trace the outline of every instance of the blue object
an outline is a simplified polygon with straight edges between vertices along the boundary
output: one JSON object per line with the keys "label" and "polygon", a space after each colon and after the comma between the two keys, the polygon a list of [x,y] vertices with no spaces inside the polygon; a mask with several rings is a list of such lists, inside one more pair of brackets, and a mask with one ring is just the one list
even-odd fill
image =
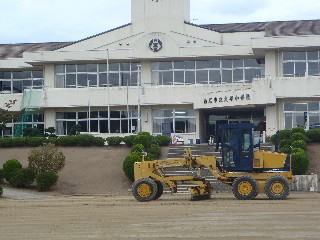
{"label": "blue object", "polygon": [[196,139],[196,144],[200,144],[200,142],[201,144],[200,139]]}

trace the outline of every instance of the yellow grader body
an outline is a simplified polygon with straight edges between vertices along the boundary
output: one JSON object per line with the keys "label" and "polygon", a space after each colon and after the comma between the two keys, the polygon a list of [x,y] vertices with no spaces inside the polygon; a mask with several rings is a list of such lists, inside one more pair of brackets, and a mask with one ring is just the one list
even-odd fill
{"label": "yellow grader body", "polygon": [[[189,188],[191,194],[192,200],[210,199],[212,188],[210,182],[205,180],[201,173],[203,169],[208,169],[217,180],[223,183],[230,185],[236,198],[243,200],[249,200],[253,199],[260,193],[266,193],[270,199],[286,199],[289,194],[289,184],[293,181],[290,163],[290,170],[282,171],[285,167],[286,161],[288,161],[288,156],[285,154],[261,151],[254,152],[253,159],[253,166],[254,171],[246,172],[229,171],[224,169],[214,156],[203,156],[193,157],[190,149],[186,149],[185,158],[170,159],[166,160],[146,161],[138,162],[134,164],[135,181],[132,188],[133,195],[139,201],[149,201],[158,199],[163,194],[163,185],[167,186],[173,193],[177,192],[177,182],[195,185]],[[164,170],[178,167],[186,167],[196,173],[194,176],[173,176],[167,175]]]}

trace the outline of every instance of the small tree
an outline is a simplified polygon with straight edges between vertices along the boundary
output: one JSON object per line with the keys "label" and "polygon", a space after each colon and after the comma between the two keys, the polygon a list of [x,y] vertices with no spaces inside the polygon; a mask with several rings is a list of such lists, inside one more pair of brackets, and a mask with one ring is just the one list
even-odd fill
{"label": "small tree", "polygon": [[72,126],[70,130],[70,135],[74,136],[76,135],[80,135],[80,132],[84,131],[82,130],[82,126],[78,124],[73,126]]}
{"label": "small tree", "polygon": [[47,128],[44,130],[46,138],[47,137],[51,137],[49,138],[53,137],[56,137],[55,133],[56,131],[57,130],[53,127],[48,127],[50,128]]}
{"label": "small tree", "polygon": [[6,109],[1,109],[0,107],[0,131],[5,129],[7,124],[7,123],[11,123],[13,121],[18,121],[20,117],[21,113],[19,112],[9,111],[15,104],[17,102],[16,98],[15,100],[9,100],[9,102],[5,103],[5,105]]}
{"label": "small tree", "polygon": [[58,152],[58,150],[56,146],[50,143],[49,144],[45,144],[41,147],[37,149],[31,151],[31,152],[28,158],[29,166],[30,169],[34,171],[36,175],[41,174],[48,172],[52,172],[56,173],[60,170],[65,166],[65,157],[62,152]]}

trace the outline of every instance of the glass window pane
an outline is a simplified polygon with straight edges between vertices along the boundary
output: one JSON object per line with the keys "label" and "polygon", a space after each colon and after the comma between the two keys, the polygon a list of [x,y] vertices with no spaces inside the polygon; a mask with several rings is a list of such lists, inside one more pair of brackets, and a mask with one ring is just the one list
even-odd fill
{"label": "glass window pane", "polygon": [[91,132],[99,132],[98,127],[98,120],[90,120],[90,126]]}
{"label": "glass window pane", "polygon": [[129,133],[128,126],[128,120],[121,120],[121,133]]}
{"label": "glass window pane", "polygon": [[234,61],[230,60],[222,60],[222,68],[232,68],[232,62]]}
{"label": "glass window pane", "polygon": [[115,86],[119,86],[119,73],[109,73],[109,83],[111,87]]}
{"label": "glass window pane", "polygon": [[233,81],[235,82],[239,81],[243,81],[243,69],[236,69],[234,70],[233,71]]}
{"label": "glass window pane", "polygon": [[0,72],[0,79],[11,79],[11,72]]}
{"label": "glass window pane", "polygon": [[305,126],[305,124],[304,113],[294,113],[293,116],[293,127],[300,127],[304,128]]}
{"label": "glass window pane", "polygon": [[319,59],[318,52],[319,51],[314,51],[310,52],[307,52],[307,59],[310,60],[318,60]]}
{"label": "glass window pane", "polygon": [[183,62],[174,62],[174,69],[179,69],[184,70],[185,68],[185,62],[181,61]]}
{"label": "glass window pane", "polygon": [[108,118],[108,111],[99,111],[99,117],[102,118]]}
{"label": "glass window pane", "polygon": [[202,71],[197,71],[196,74],[196,83],[199,84],[208,84],[208,70],[200,70]]}
{"label": "glass window pane", "polygon": [[296,103],[294,104],[295,106],[295,111],[307,111],[308,109],[308,104],[304,103]]}
{"label": "glass window pane", "polygon": [[66,65],[66,72],[69,73],[75,73],[76,71],[76,65]]}
{"label": "glass window pane", "polygon": [[310,113],[309,116],[309,125],[310,129],[315,128],[319,128],[320,126],[320,113]]}
{"label": "glass window pane", "polygon": [[76,119],[76,112],[65,112],[63,113],[64,115],[64,119]]}
{"label": "glass window pane", "polygon": [[306,52],[293,52],[293,60],[306,60]]}
{"label": "glass window pane", "polygon": [[138,86],[138,73],[136,72],[132,72],[131,75],[130,86]]}
{"label": "glass window pane", "polygon": [[185,83],[191,85],[191,84],[195,84],[195,72],[193,71],[186,71],[185,74]]}
{"label": "glass window pane", "polygon": [[78,119],[87,119],[88,117],[88,113],[86,112],[78,112]]}
{"label": "glass window pane", "polygon": [[107,79],[107,73],[100,73],[99,76],[99,86],[102,87],[106,87],[108,86]]}
{"label": "glass window pane", "polygon": [[84,132],[88,132],[88,121],[87,120],[85,121],[78,121],[78,125],[82,126],[81,127],[81,130],[79,131]]}
{"label": "glass window pane", "polygon": [[292,62],[287,62],[289,63],[284,63],[283,66],[283,72],[284,76],[294,76],[294,63]]}
{"label": "glass window pane", "polygon": [[4,94],[11,93],[11,81],[0,81],[0,93]]}
{"label": "glass window pane", "polygon": [[14,80],[13,83],[13,93],[22,93],[23,88],[22,85],[22,81],[16,80]]}
{"label": "glass window pane", "polygon": [[210,68],[220,68],[220,60],[210,60],[209,62]]}
{"label": "glass window pane", "polygon": [[69,88],[75,88],[76,86],[76,74],[67,74],[66,77],[66,87]]}
{"label": "glass window pane", "polygon": [[55,72],[58,73],[65,73],[65,65],[56,65],[55,68]]}
{"label": "glass window pane", "polygon": [[99,64],[99,72],[107,72],[108,66],[107,64]]}
{"label": "glass window pane", "polygon": [[77,70],[78,74],[79,72],[83,73],[87,73],[87,65],[85,64],[80,64],[82,65],[77,65]]}
{"label": "glass window pane", "polygon": [[131,63],[131,71],[138,71],[138,63]]}
{"label": "glass window pane", "polygon": [[283,52],[283,60],[293,60],[294,58],[294,52]]}
{"label": "glass window pane", "polygon": [[161,73],[160,74],[160,83],[162,83],[164,85],[173,85],[173,72],[163,72]]}
{"label": "glass window pane", "polygon": [[261,77],[261,70],[259,69],[246,69],[245,72],[245,80],[250,81],[248,82],[252,82],[253,78],[257,78]]}
{"label": "glass window pane", "polygon": [[121,86],[129,86],[130,78],[130,73],[126,73],[122,72],[121,74],[120,72]]}
{"label": "glass window pane", "polygon": [[245,59],[244,62],[245,67],[257,67],[255,68],[261,67],[261,59],[260,61],[257,59]]}
{"label": "glass window pane", "polygon": [[56,75],[56,88],[65,88],[65,76],[63,75]]}
{"label": "glass window pane", "polygon": [[243,60],[233,60],[233,67],[236,68],[243,68]]}
{"label": "glass window pane", "polygon": [[111,111],[110,114],[110,118],[120,118],[120,113],[121,115],[120,111]]}
{"label": "glass window pane", "polygon": [[308,105],[308,110],[311,111],[319,111],[319,102],[309,102]]}
{"label": "glass window pane", "polygon": [[87,78],[88,80],[88,75],[86,74],[79,74],[77,75],[78,87],[87,87],[88,85]]}
{"label": "glass window pane", "polygon": [[154,110],[153,113],[153,117],[173,117],[173,110]]}
{"label": "glass window pane", "polygon": [[159,70],[171,70],[172,68],[172,62],[160,62],[158,68],[159,66]]}
{"label": "glass window pane", "polygon": [[320,71],[319,64],[318,62],[308,62],[308,75],[311,76],[319,75]]}
{"label": "glass window pane", "polygon": [[206,60],[204,61],[197,61],[196,64],[196,68],[199,69],[206,69],[210,68],[210,62]]}
{"label": "glass window pane", "polygon": [[97,72],[98,70],[97,69],[98,65],[96,64],[87,64],[87,71],[90,72]]}
{"label": "glass window pane", "polygon": [[232,70],[223,70],[222,73],[222,83],[232,83]]}
{"label": "glass window pane", "polygon": [[210,71],[209,72],[209,78],[210,84],[221,84],[221,77],[220,70],[212,70]]}
{"label": "glass window pane", "polygon": [[301,76],[301,77],[306,75],[306,64],[305,62],[299,63],[301,62],[296,62],[295,65],[295,76],[299,76],[297,77]]}
{"label": "glass window pane", "polygon": [[285,129],[292,129],[292,113],[286,113],[285,116]]}
{"label": "glass window pane", "polygon": [[119,64],[114,64],[116,63],[112,64],[109,64],[109,71],[119,71]]}
{"label": "glass window pane", "polygon": [[98,111],[91,111],[90,114],[90,118],[98,118]]}
{"label": "glass window pane", "polygon": [[110,133],[119,133],[121,132],[120,125],[120,120],[110,120]]}
{"label": "glass window pane", "polygon": [[88,83],[90,87],[97,87],[97,75],[95,74],[88,74]]}
{"label": "glass window pane", "polygon": [[284,106],[284,111],[295,111],[295,105],[292,103],[285,103]]}
{"label": "glass window pane", "polygon": [[32,77],[35,78],[43,78],[43,72],[41,71],[32,71]]}
{"label": "glass window pane", "polygon": [[121,63],[120,66],[120,71],[130,71],[130,63]]}
{"label": "glass window pane", "polygon": [[183,85],[184,83],[184,72],[182,71],[175,71],[174,74],[174,84],[177,85]]}
{"label": "glass window pane", "polygon": [[108,133],[109,132],[108,129],[108,120],[101,120],[99,121],[100,127],[100,133]]}
{"label": "glass window pane", "polygon": [[33,88],[40,89],[43,87],[43,80],[33,80]]}

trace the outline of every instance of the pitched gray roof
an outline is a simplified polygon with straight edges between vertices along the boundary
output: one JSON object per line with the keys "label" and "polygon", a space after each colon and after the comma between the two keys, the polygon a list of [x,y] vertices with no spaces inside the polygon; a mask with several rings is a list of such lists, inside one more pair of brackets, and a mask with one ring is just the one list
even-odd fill
{"label": "pitched gray roof", "polygon": [[0,59],[13,58],[18,58],[22,57],[23,52],[45,51],[53,51],[57,49],[61,48],[70,44],[70,42],[52,42],[50,43],[32,43],[12,44],[0,44]]}
{"label": "pitched gray roof", "polygon": [[200,27],[219,32],[223,33],[244,32],[260,32],[265,31],[265,36],[269,37],[276,36],[285,36],[308,35],[320,35],[320,20],[301,20],[297,21],[284,21],[264,22],[242,23],[220,24],[215,24],[197,25]]}

